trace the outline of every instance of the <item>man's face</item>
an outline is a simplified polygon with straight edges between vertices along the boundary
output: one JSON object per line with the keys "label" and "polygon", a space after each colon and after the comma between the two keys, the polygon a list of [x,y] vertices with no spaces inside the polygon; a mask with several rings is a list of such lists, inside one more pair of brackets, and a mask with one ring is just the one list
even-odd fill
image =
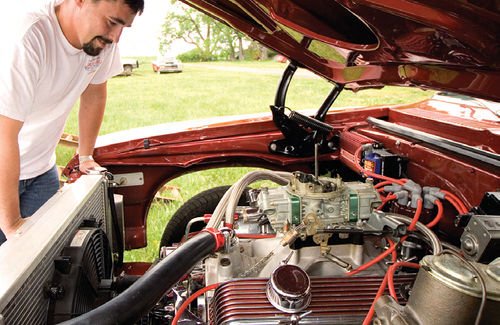
{"label": "man's face", "polygon": [[81,3],[79,19],[77,26],[80,41],[83,51],[89,55],[94,56],[98,55],[106,45],[114,42],[118,42],[124,27],[130,27],[136,15],[122,0],[111,1],[107,0],[101,0],[97,2],[90,0],[83,0]]}

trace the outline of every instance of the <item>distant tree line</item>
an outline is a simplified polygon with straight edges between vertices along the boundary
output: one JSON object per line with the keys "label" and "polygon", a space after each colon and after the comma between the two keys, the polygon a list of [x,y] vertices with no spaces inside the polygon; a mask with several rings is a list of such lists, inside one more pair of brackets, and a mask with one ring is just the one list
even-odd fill
{"label": "distant tree line", "polygon": [[[179,56],[182,61],[210,61],[222,59],[227,60],[243,60],[247,59],[260,60],[266,59],[274,53],[255,41],[252,41],[242,33],[188,6],[173,0],[172,3],[175,10],[167,14],[162,29],[160,40],[160,52],[167,55],[174,41],[181,40],[194,46],[193,49]],[[244,46],[245,44],[250,44],[245,50]]]}

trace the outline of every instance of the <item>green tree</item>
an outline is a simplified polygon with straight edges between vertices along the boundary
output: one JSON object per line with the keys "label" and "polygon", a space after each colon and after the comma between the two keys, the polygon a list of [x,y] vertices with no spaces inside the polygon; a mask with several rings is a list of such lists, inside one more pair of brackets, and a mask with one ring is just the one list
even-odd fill
{"label": "green tree", "polygon": [[174,1],[172,2],[176,10],[168,14],[162,27],[162,32],[160,42],[160,53],[168,52],[173,42],[177,40],[182,40],[187,43],[195,46],[202,60],[206,61],[215,59],[226,53],[233,60],[236,56],[236,44],[238,37],[242,38],[243,34],[224,24],[192,8]]}
{"label": "green tree", "polygon": [[243,41],[248,38],[242,33],[234,29],[224,25],[222,29],[222,36],[223,34],[222,42],[222,46],[227,53],[230,60],[245,60],[243,45]]}

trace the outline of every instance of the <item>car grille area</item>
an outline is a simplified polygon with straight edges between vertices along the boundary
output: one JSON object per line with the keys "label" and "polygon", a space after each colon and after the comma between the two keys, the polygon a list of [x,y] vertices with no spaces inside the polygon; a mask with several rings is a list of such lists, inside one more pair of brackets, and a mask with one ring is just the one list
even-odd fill
{"label": "car grille area", "polygon": [[[6,270],[0,267],[0,274],[9,286],[7,291],[0,295],[0,324],[2,324],[2,317],[7,325],[28,325],[46,324],[50,301],[47,291],[47,286],[51,284],[55,269],[55,260],[61,253],[64,247],[70,244],[80,226],[84,220],[95,220],[103,231],[106,227],[105,184],[96,176],[86,178],[87,182],[79,181],[57,195],[59,200],[39,218],[50,224],[50,228],[56,228],[64,224],[60,231],[60,235],[47,238],[46,244],[42,247],[34,247],[28,253],[33,255],[29,265],[25,265],[17,270],[18,262],[10,265],[16,270],[9,273],[2,273]],[[4,258],[16,256],[17,246],[11,246],[2,252]],[[43,237],[47,234],[37,228],[36,223],[30,231],[36,236]],[[12,284],[7,283],[7,274],[17,273],[17,281]],[[94,267],[100,268],[98,264]]]}

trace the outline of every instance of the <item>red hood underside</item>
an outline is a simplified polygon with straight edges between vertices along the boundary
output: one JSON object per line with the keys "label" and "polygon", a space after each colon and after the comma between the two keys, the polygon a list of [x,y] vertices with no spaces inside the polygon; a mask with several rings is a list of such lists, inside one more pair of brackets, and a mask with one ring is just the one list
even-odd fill
{"label": "red hood underside", "polygon": [[500,92],[497,88],[500,80],[500,9],[497,1],[424,0],[420,1],[388,0],[181,0],[188,4],[228,24],[321,76],[354,90],[366,87],[376,87],[386,85],[401,85],[449,91],[500,102]]}

